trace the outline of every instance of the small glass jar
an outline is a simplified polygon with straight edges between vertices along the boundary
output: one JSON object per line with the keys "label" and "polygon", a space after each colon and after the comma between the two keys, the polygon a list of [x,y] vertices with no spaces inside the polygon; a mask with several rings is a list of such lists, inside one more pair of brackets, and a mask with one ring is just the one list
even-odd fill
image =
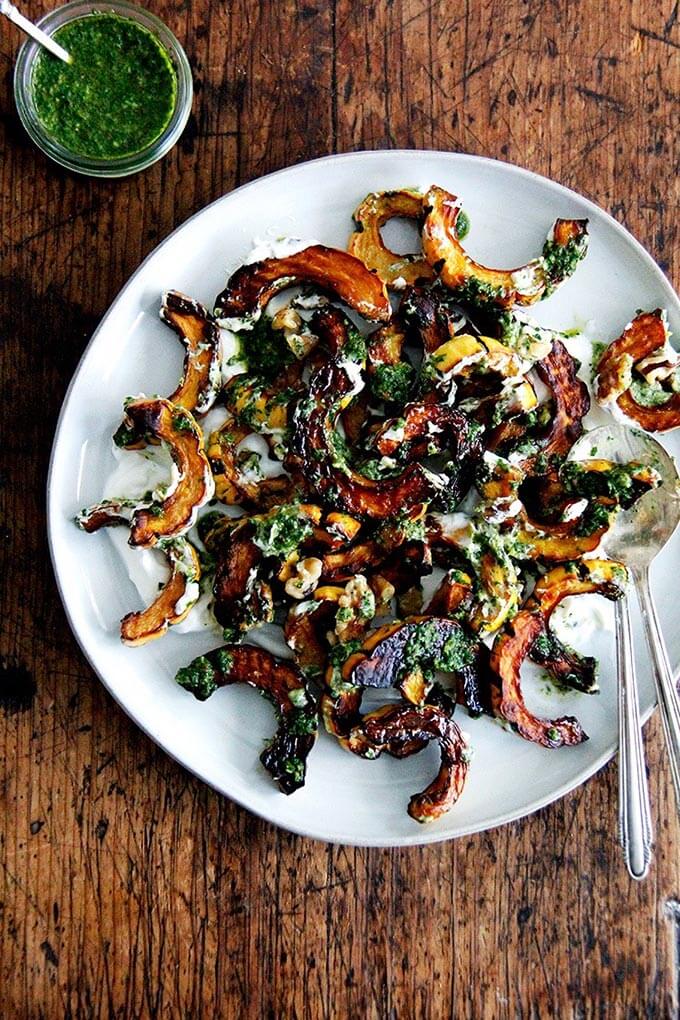
{"label": "small glass jar", "polygon": [[14,77],[14,93],[19,116],[30,137],[43,152],[60,165],[82,174],[97,177],[116,178],[142,171],[160,159],[175,145],[183,131],[191,110],[193,91],[191,69],[183,49],[173,34],[159,19],[147,11],[124,0],[110,0],[100,3],[87,0],[75,0],[45,15],[37,24],[50,35],[65,24],[93,13],[116,14],[134,21],[151,32],[166,52],[175,70],[177,85],[175,108],[168,124],[159,137],[140,151],[116,158],[104,159],[80,155],[66,148],[47,131],[37,114],[32,87],[32,74],[41,46],[30,39],[23,43],[18,55]]}

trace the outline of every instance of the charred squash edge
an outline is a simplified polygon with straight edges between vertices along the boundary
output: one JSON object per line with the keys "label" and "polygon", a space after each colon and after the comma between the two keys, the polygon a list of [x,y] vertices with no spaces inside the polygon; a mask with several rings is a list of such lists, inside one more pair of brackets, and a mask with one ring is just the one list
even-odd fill
{"label": "charred squash edge", "polygon": [[664,347],[668,340],[669,334],[664,311],[659,309],[637,315],[627,326],[620,337],[612,342],[605,350],[596,368],[595,390],[598,402],[605,407],[615,403],[623,414],[649,432],[665,432],[680,426],[680,393],[671,394],[667,402],[655,407],[646,407],[637,403],[630,390],[631,373],[635,364],[652,353]]}
{"label": "charred squash edge", "polygon": [[584,257],[587,249],[587,220],[556,220],[544,249],[544,254],[515,269],[505,270],[488,268],[476,262],[466,253],[457,236],[456,225],[462,207],[457,197],[434,185],[424,198],[425,214],[422,236],[425,256],[435,273],[447,287],[457,290],[474,280],[476,297],[484,296],[484,301],[504,307],[533,304],[545,297],[571,274],[568,270],[556,276],[550,269],[546,255],[548,245],[564,249],[568,244],[573,246],[575,264]]}
{"label": "charred squash edge", "polygon": [[230,277],[226,287],[216,299],[215,314],[219,320],[257,318],[273,296],[281,290],[299,284],[312,284],[334,295],[369,321],[388,321],[391,316],[391,307],[384,283],[351,253],[321,245],[312,245],[296,253],[282,258],[274,258],[243,265]]}
{"label": "charred squash edge", "polygon": [[624,566],[614,561],[592,559],[555,568],[541,578],[524,607],[502,633],[497,636],[491,653],[491,668],[499,679],[500,687],[496,705],[498,713],[524,738],[548,748],[575,745],[587,740],[587,735],[575,717],[563,717],[552,720],[538,718],[526,708],[522,694],[520,672],[523,661],[530,653],[535,641],[549,624],[551,614],[560,601],[567,596],[596,592],[612,600],[623,598],[627,573]]}
{"label": "charred squash edge", "polygon": [[353,214],[355,229],[349,238],[348,251],[358,258],[388,286],[394,286],[397,281],[403,280],[402,286],[412,284],[420,280],[430,280],[434,275],[429,263],[419,254],[401,255],[391,251],[386,245],[381,235],[381,229],[391,218],[421,219],[423,210],[423,196],[415,191],[403,190],[371,193],[362,201]]}
{"label": "charred squash edge", "polygon": [[470,758],[470,750],[456,722],[438,706],[427,704],[420,706],[402,703],[387,705],[365,716],[360,724],[351,731],[348,742],[349,749],[363,757],[374,759],[384,752],[400,758],[419,750],[432,739],[438,740],[441,754],[440,768],[436,777],[422,792],[411,796],[407,812],[417,823],[433,822],[449,811],[460,797],[465,784]]}
{"label": "charred squash edge", "polygon": [[162,501],[134,510],[131,523],[130,544],[139,547],[153,546],[162,538],[176,537],[193,527],[198,510],[213,496],[214,484],[209,463],[204,450],[202,434],[190,412],[173,404],[165,398],[136,399],[126,404],[126,419],[139,434],[151,437],[166,444],[179,473],[179,481],[174,490]]}
{"label": "charred squash edge", "polygon": [[170,290],[164,294],[160,312],[160,319],[175,332],[185,349],[183,375],[177,388],[168,398],[171,402],[196,414],[205,414],[213,405],[222,385],[221,372],[221,343],[219,327],[212,316],[202,304],[178,291]]}
{"label": "charred squash edge", "polygon": [[274,705],[277,713],[278,727],[275,735],[260,756],[262,764],[285,794],[291,794],[304,785],[307,759],[316,739],[318,728],[318,717],[316,700],[301,670],[291,662],[279,660],[264,649],[249,645],[227,644],[193,660],[189,665],[177,671],[176,681],[199,700],[204,701],[219,687],[236,683],[244,683],[257,689]]}
{"label": "charred squash edge", "polygon": [[[141,645],[164,635],[168,629],[184,620],[197,601],[200,593],[198,586],[201,572],[198,554],[191,544],[184,538],[176,538],[155,546],[166,555],[171,572],[168,580],[155,600],[145,610],[127,614],[121,621],[121,639],[125,644],[133,646]],[[188,595],[192,584],[197,586],[189,599]],[[184,600],[187,600],[178,613],[177,606]]]}

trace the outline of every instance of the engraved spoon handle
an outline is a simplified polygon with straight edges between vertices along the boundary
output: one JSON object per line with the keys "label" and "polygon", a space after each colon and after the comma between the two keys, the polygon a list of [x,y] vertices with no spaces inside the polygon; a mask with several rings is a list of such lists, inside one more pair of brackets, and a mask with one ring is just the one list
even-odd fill
{"label": "engraved spoon handle", "polygon": [[629,600],[625,597],[616,603],[619,730],[619,840],[624,852],[627,868],[632,877],[639,880],[646,876],[651,858],[652,838],[652,826],[640,722],[637,683],[633,653]]}
{"label": "engraved spoon handle", "polygon": [[657,695],[676,794],[676,805],[680,812],[680,702],[675,684],[649,583],[649,572],[647,568],[633,571],[648,646],[655,666],[654,675]]}

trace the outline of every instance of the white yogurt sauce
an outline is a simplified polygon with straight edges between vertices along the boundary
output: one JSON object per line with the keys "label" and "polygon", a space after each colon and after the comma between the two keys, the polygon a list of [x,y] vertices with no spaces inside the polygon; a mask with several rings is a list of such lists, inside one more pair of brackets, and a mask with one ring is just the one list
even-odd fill
{"label": "white yogurt sauce", "polygon": [[281,259],[300,252],[310,247],[320,243],[313,239],[302,239],[294,237],[286,236],[277,238],[254,238],[253,247],[244,260],[242,264],[251,264],[268,259]]}

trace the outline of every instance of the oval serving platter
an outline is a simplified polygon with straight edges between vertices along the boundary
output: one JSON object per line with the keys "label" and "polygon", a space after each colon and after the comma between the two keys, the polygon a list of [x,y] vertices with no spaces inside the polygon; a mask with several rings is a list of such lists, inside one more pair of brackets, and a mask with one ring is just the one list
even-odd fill
{"label": "oval serving platter", "polygon": [[[158,745],[202,780],[265,819],[300,834],[345,844],[389,846],[429,843],[479,831],[515,820],[557,799],[589,778],[614,754],[617,740],[613,634],[603,627],[578,648],[601,659],[600,695],[551,695],[541,710],[578,716],[591,738],[580,746],[549,751],[520,739],[489,719],[471,720],[461,708],[456,719],[470,735],[475,754],[463,795],[448,816],[422,827],[405,813],[410,795],[426,786],[436,771],[439,751],[434,746],[404,762],[384,757],[370,763],[346,753],[323,732],[310,757],[306,787],[287,798],[278,791],[257,760],[264,740],[273,732],[273,710],[252,690],[230,686],[201,704],[173,682],[178,667],[220,643],[214,633],[169,633],[163,639],[138,648],[124,647],[119,640],[119,619],[140,603],[119,552],[105,532],[93,537],[77,531],[72,519],[79,509],[98,500],[115,463],[110,438],[120,419],[123,398],[130,394],[173,391],[183,355],[158,319],[160,293],[175,287],[210,306],[228,276],[252,248],[255,238],[298,236],[345,248],[351,228],[351,212],[369,191],[439,184],[461,197],[472,226],[465,246],[474,258],[492,265],[521,265],[539,250],[549,226],[557,216],[590,219],[590,249],[584,264],[556,294],[530,311],[540,323],[564,330],[582,326],[590,319],[603,341],[615,338],[637,308],[667,307],[672,331],[680,331],[680,301],[654,260],[624,228],[590,201],[551,181],[514,166],[479,157],[443,152],[394,151],[358,153],[329,157],[282,170],[237,189],[203,209],[172,233],[142,264],[113,303],[87,347],[67,393],[57,427],[48,482],[49,539],[57,582],[71,627],[88,660],[116,701]],[[674,667],[680,663],[680,632],[673,622],[674,564],[680,561],[680,532],[652,568],[652,580]],[[640,626],[635,633],[643,714],[650,715],[655,695]],[[673,434],[661,439],[671,454],[680,455],[680,437]]]}

